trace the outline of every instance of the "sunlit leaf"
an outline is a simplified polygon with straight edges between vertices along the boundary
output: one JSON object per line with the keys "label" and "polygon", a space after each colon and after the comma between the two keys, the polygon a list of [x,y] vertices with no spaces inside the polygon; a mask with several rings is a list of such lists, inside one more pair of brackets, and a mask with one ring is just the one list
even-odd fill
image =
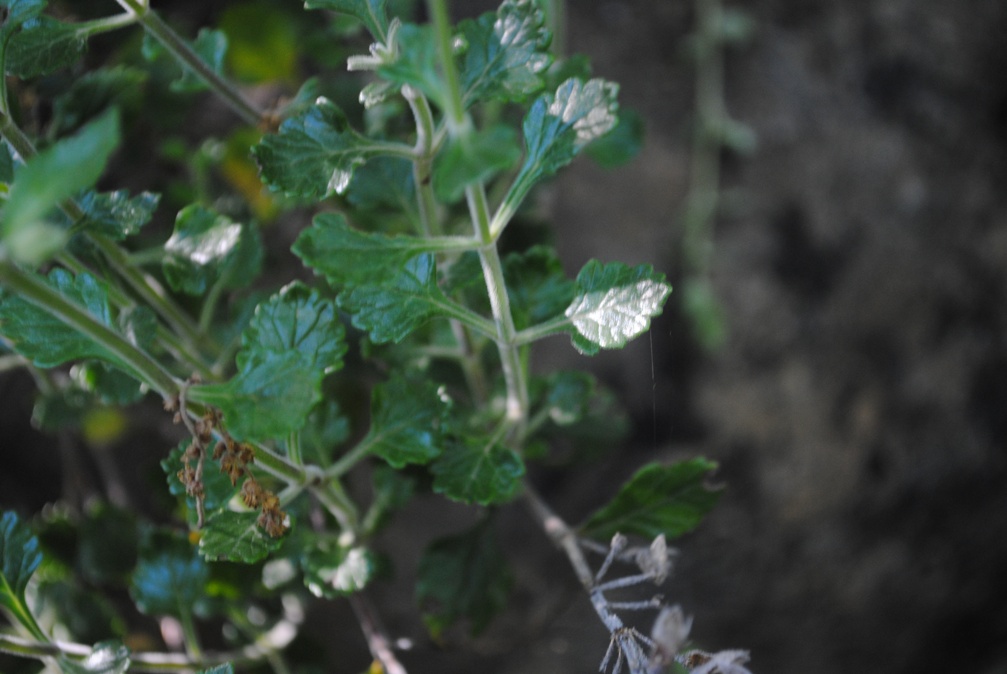
{"label": "sunlit leaf", "polygon": [[669,465],[649,464],[637,471],[608,504],[591,515],[581,529],[584,535],[600,541],[609,541],[615,533],[636,534],[651,540],[661,534],[671,539],[693,530],[719,499],[720,491],[709,486],[705,480],[718,465],[701,457]]}
{"label": "sunlit leaf", "polygon": [[89,191],[76,201],[86,215],[85,219],[74,228],[108,237],[115,240],[121,240],[136,233],[149,222],[160,200],[160,195],[149,192],[143,192],[131,198],[127,189],[101,193]]}
{"label": "sunlit leaf", "polygon": [[61,671],[65,674],[126,674],[130,664],[130,650],[119,640],[109,640],[95,644],[90,653],[81,660],[75,660],[64,655],[59,658],[59,664]]}
{"label": "sunlit leaf", "polygon": [[451,625],[461,620],[468,621],[471,632],[477,634],[486,628],[491,620],[506,604],[512,581],[509,569],[489,523],[484,521],[471,530],[459,535],[437,540],[425,551],[419,565],[416,596],[423,612],[423,619],[435,640]]}
{"label": "sunlit leaf", "polygon": [[451,438],[447,444],[443,454],[430,468],[435,477],[433,490],[457,501],[487,505],[509,501],[518,493],[525,470],[522,460],[514,451],[499,444],[480,438]]}
{"label": "sunlit leaf", "polygon": [[441,426],[446,408],[433,384],[420,380],[407,379],[400,376],[375,387],[372,394],[370,430],[362,442],[372,447],[372,452],[382,458],[395,468],[401,468],[408,464],[425,464],[438,456],[442,448]]}
{"label": "sunlit leaf", "polygon": [[333,539],[319,539],[302,557],[301,564],[304,575],[304,582],[309,591],[317,597],[335,598],[345,596],[363,589],[373,578],[377,569],[377,562],[372,552],[362,546],[345,546]]}
{"label": "sunlit leaf", "polygon": [[239,286],[247,283],[256,275],[262,255],[257,239],[250,228],[234,222],[227,217],[197,204],[192,204],[181,210],[177,215],[173,234],[164,245],[165,256],[162,265],[165,277],[174,290],[194,295],[202,295],[220,279],[229,287]]}
{"label": "sunlit leaf", "polygon": [[269,536],[257,523],[259,512],[235,512],[224,510],[210,517],[207,522],[199,544],[199,552],[209,560],[226,560],[236,562],[251,563],[261,560],[280,547],[283,540]]}

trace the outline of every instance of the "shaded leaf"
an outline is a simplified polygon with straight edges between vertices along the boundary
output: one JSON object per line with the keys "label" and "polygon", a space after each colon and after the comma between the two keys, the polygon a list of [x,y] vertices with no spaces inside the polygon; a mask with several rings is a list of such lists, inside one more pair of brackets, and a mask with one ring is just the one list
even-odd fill
{"label": "shaded leaf", "polygon": [[606,542],[616,533],[635,534],[651,540],[662,534],[671,540],[694,529],[706,513],[715,505],[721,493],[705,484],[708,476],[718,465],[701,457],[666,466],[652,463],[638,470],[609,503],[592,514],[581,528],[583,535]]}
{"label": "shaded leaf", "polygon": [[160,200],[160,195],[149,192],[143,192],[131,198],[127,189],[102,193],[89,191],[76,201],[87,216],[83,221],[75,225],[76,229],[100,235],[116,240],[122,240],[139,232],[142,227],[149,222]]}
{"label": "shaded leaf", "polygon": [[130,650],[120,640],[109,640],[94,644],[91,653],[82,660],[74,660],[64,655],[59,657],[59,666],[64,674],[126,674],[130,664]]}
{"label": "shaded leaf", "polygon": [[[235,493],[237,488],[231,484],[230,478],[219,470],[219,466],[208,458],[205,461],[203,477],[204,493],[204,505],[206,513],[212,514],[224,508]],[[185,497],[190,524],[196,524],[197,516],[195,499],[187,495],[184,484],[178,479],[178,474],[183,468],[183,454],[191,441],[185,440],[171,450],[167,457],[161,461],[160,465],[166,476],[169,492],[176,497]]]}
{"label": "shaded leaf", "polygon": [[664,280],[664,275],[656,272],[648,265],[641,265],[631,268],[619,262],[604,264],[592,259],[583,267],[576,280],[575,297],[564,313],[578,333],[573,336],[573,345],[582,353],[590,355],[597,352],[599,348],[620,348],[632,339],[649,329],[651,317],[659,314],[671,288]]}
{"label": "shaded leaf", "polygon": [[14,512],[5,512],[0,520],[0,585],[0,605],[15,611],[18,604],[24,606],[24,593],[30,578],[43,559],[38,540],[31,531]]}
{"label": "shaded leaf", "polygon": [[15,258],[30,264],[35,264],[43,260],[61,247],[66,239],[66,231],[44,222],[44,218],[63,200],[94,184],[103,172],[106,162],[119,141],[119,120],[114,111],[110,111],[86,126],[76,135],[63,139],[29,160],[18,172],[3,212],[0,238]]}
{"label": "shaded leaf", "polygon": [[0,183],[9,183],[13,181],[14,175],[14,164],[10,149],[6,142],[0,142]]}
{"label": "shaded leaf", "polygon": [[484,521],[471,530],[456,536],[440,539],[429,546],[420,560],[416,596],[423,612],[423,620],[436,640],[446,629],[459,620],[468,620],[473,635],[480,633],[506,604],[512,580],[504,555],[495,538],[493,528]]}
{"label": "shaded leaf", "polygon": [[155,532],[143,544],[139,561],[133,575],[130,587],[130,593],[138,609],[145,614],[154,616],[165,615],[177,616],[190,611],[194,603],[204,596],[206,582],[209,578],[209,569],[194,547],[183,537],[165,532]]}
{"label": "shaded leaf", "polygon": [[459,24],[458,29],[467,47],[462,59],[459,75],[463,89],[463,99],[466,106],[486,98],[508,101],[519,101],[541,89],[544,84],[542,75],[552,62],[551,54],[547,51],[552,37],[546,28],[544,14],[534,0],[506,0],[495,13],[488,13],[475,20],[465,20]]}
{"label": "shaded leaf", "polygon": [[445,85],[437,66],[438,62],[435,31],[431,25],[418,26],[413,24],[403,24],[396,34],[397,60],[379,66],[377,71],[379,75],[389,81],[399,85],[408,84],[423,92],[428,98],[443,108],[443,100]]}
{"label": "shaded leaf", "polygon": [[283,122],[276,134],[267,135],[252,151],[261,171],[262,180],[271,188],[288,195],[314,200],[345,192],[350,184],[355,168],[371,157],[387,153],[387,149],[352,129],[345,115],[334,103],[320,96],[313,105]]}
{"label": "shaded leaf", "polygon": [[446,408],[433,384],[423,380],[413,380],[398,376],[374,388],[371,405],[371,425],[368,434],[362,442],[372,448],[372,452],[396,468],[401,468],[408,464],[425,464],[437,457],[442,450],[441,426]]}
{"label": "shaded leaf", "polygon": [[383,42],[387,34],[389,24],[386,11],[386,0],[306,0],[304,5],[305,9],[324,9],[351,15],[360,21],[376,40]]}
{"label": "shaded leaf", "polygon": [[259,512],[235,512],[224,510],[208,518],[199,545],[199,552],[209,560],[225,560],[246,563],[253,563],[265,558],[270,553],[280,548],[283,539],[270,537],[257,523]]}
{"label": "shaded leaf", "polygon": [[77,562],[83,576],[93,583],[101,585],[118,583],[127,577],[133,569],[138,557],[138,526],[135,514],[131,511],[102,502],[90,508],[79,529],[80,535]]}
{"label": "shaded leaf", "polygon": [[365,525],[366,530],[372,533],[381,529],[388,520],[392,513],[406,506],[416,489],[416,479],[403,471],[397,470],[388,465],[376,464],[372,472],[371,478],[373,483],[374,497],[366,518]]}
{"label": "shaded leaf", "polygon": [[97,396],[102,403],[109,405],[127,405],[139,401],[143,396],[143,390],[138,380],[119,369],[98,361],[90,361],[77,366],[74,370],[74,379],[82,389]]}
{"label": "shaded leaf", "polygon": [[8,73],[23,78],[30,78],[46,74],[75,63],[83,53],[86,47],[86,30],[82,30],[81,26],[62,22],[47,16],[38,16],[23,23],[20,31],[13,35],[7,47],[5,66]]}
{"label": "shaded leaf", "polygon": [[445,148],[438,156],[435,162],[433,175],[434,185],[437,195],[442,201],[453,202],[461,198],[467,185],[480,181],[487,181],[500,172],[510,168],[518,159],[521,153],[517,141],[516,133],[510,127],[499,125],[490,128],[455,137],[450,137]]}
{"label": "shaded leaf", "polygon": [[375,342],[399,342],[422,324],[439,315],[450,315],[451,305],[438,286],[435,258],[430,254],[421,254],[413,258],[394,276],[384,283],[362,285],[341,294],[338,299],[339,306],[351,314],[353,326],[367,332]]}
{"label": "shaded leaf", "polygon": [[415,184],[413,178],[412,163],[407,159],[396,157],[375,157],[362,165],[356,170],[347,195],[349,202],[359,209],[371,210],[384,206],[399,212],[414,214],[416,210]]}
{"label": "shaded leaf", "polygon": [[[172,91],[180,93],[192,93],[207,89],[208,85],[191,69],[168,56],[166,48],[147,32],[142,45],[142,52],[145,58],[152,62],[164,57],[180,75],[169,85]],[[227,37],[222,31],[202,28],[190,46],[208,67],[219,75],[224,75],[224,64],[228,45]]]}
{"label": "shaded leaf", "polygon": [[305,586],[317,597],[334,598],[345,596],[363,589],[374,577],[378,567],[377,562],[372,552],[362,546],[343,546],[331,539],[320,539],[304,555],[301,560]]}
{"label": "shaded leaf", "polygon": [[51,132],[61,134],[76,129],[87,120],[92,118],[112,106],[125,110],[135,109],[142,101],[148,73],[137,68],[122,65],[110,68],[105,68],[75,76],[68,89],[54,99]]}
{"label": "shaded leaf", "polygon": [[179,211],[172,235],[164,245],[165,254],[162,265],[166,280],[177,291],[193,295],[201,295],[221,279],[229,288],[247,284],[256,275],[261,259],[261,251],[256,238],[250,229],[198,204],[192,204]]}
{"label": "shaded leaf", "polygon": [[556,316],[562,313],[574,297],[574,284],[566,275],[554,248],[547,246],[535,246],[522,253],[511,253],[504,260],[504,272],[516,328],[522,329]]}
{"label": "shaded leaf", "polygon": [[565,426],[578,422],[589,412],[591,400],[596,392],[597,382],[590,373],[579,371],[561,371],[550,375],[547,381],[547,388],[544,403],[548,416],[556,425]]}
{"label": "shaded leaf", "polygon": [[[17,296],[8,295],[0,297],[0,332],[11,341],[16,351],[30,360],[38,367],[48,368],[76,360],[95,358],[115,363],[115,357],[102,346],[67,325],[53,315]],[[81,306],[100,322],[110,327],[112,323],[109,306],[107,286],[101,281],[85,272],[75,277],[65,270],[58,268],[49,273],[47,282],[67,299]]]}
{"label": "shaded leaf", "polygon": [[518,493],[525,470],[522,460],[514,451],[494,442],[487,442],[481,438],[452,438],[447,444],[444,453],[430,468],[434,476],[433,490],[457,501],[487,505],[509,501]]}

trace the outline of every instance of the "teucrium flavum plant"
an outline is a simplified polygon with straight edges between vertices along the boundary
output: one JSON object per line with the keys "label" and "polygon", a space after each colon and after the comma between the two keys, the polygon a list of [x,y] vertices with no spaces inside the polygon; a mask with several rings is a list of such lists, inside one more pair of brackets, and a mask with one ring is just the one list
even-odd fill
{"label": "teucrium flavum plant", "polygon": [[[221,26],[185,39],[143,0],[118,0],[122,13],[90,18],[48,11],[45,0],[0,0],[0,63],[8,77],[0,88],[0,183],[0,361],[30,370],[40,388],[34,420],[45,430],[79,429],[88,444],[115,438],[124,407],[157,395],[185,439],[163,453],[164,492],[177,499],[178,526],[156,526],[119,505],[66,503],[31,522],[8,511],[0,522],[0,604],[14,629],[0,632],[0,651],[49,661],[70,672],[198,670],[223,673],[262,661],[278,672],[291,671],[284,648],[295,637],[309,597],[354,603],[377,671],[404,672],[366,590],[384,574],[380,533],[418,491],[483,508],[477,526],[430,543],[419,562],[418,598],[427,628],[438,638],[460,621],[478,633],[504,605],[513,579],[494,529],[495,506],[523,499],[539,527],[564,550],[611,640],[603,670],[742,672],[745,653],[688,651],[688,618],[659,599],[615,603],[604,593],[668,577],[673,552],[664,542],[694,528],[718,497],[704,482],[716,465],[702,459],[644,466],[580,527],[566,524],[528,481],[528,463],[547,457],[564,434],[580,444],[615,414],[611,396],[588,373],[533,370],[535,342],[563,333],[583,355],[621,347],[647,331],[672,289],[651,266],[591,260],[570,280],[545,237],[521,250],[508,238],[537,187],[618,125],[617,86],[551,54],[544,2],[505,0],[498,10],[451,26],[446,0],[426,2],[427,25],[389,14],[410,4],[380,0],[307,0],[308,17],[263,3],[224,13]],[[297,30],[321,33],[304,48],[317,65],[333,61],[334,37],[355,25],[370,35],[369,54],[339,54],[358,75],[310,78],[272,111],[261,110],[230,77],[253,83],[298,81]],[[94,589],[126,590],[139,612],[181,625],[183,652],[132,651],[123,644],[123,617]],[[143,115],[151,116],[165,138],[150,161],[174,163],[189,180],[161,181],[153,192],[97,189],[128,174]],[[187,151],[178,119],[207,92],[223,101],[242,124]],[[300,228],[290,250],[309,272],[278,281],[262,233],[272,220]],[[123,48],[115,66],[86,71],[81,60],[93,35],[142,29],[142,47]],[[87,604],[91,619],[62,622],[63,640],[36,618]],[[650,637],[624,624],[618,612],[638,608],[660,610]],[[19,104],[40,92],[53,97],[49,125],[28,118]],[[206,618],[229,625],[226,642],[205,648],[198,623]],[[167,208],[175,225],[162,237],[145,227]],[[261,60],[258,40],[290,53]],[[346,99],[343,77],[359,83],[359,103]],[[611,580],[612,569],[627,562],[640,570]],[[596,572],[586,560],[585,550],[604,554]]]}

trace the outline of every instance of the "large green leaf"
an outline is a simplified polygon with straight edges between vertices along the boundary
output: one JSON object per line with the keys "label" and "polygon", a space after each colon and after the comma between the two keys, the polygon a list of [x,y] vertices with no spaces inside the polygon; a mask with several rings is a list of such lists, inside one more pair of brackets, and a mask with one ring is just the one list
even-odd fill
{"label": "large green leaf", "polygon": [[[95,358],[115,363],[116,359],[102,346],[70,327],[48,312],[17,296],[0,296],[0,332],[11,341],[15,350],[39,367],[48,368],[76,360]],[[87,310],[94,318],[108,326],[112,326],[107,287],[105,283],[85,272],[75,277],[65,270],[57,268],[50,273],[46,282],[67,299]]]}
{"label": "large green leaf", "polygon": [[599,348],[611,349],[623,347],[627,342],[649,329],[651,317],[659,314],[671,288],[665,281],[664,275],[656,272],[648,265],[640,265],[632,268],[619,262],[604,264],[592,259],[583,267],[576,280],[574,298],[564,313],[576,330],[572,343],[582,354],[595,354]]}
{"label": "large green leaf", "polygon": [[259,512],[236,512],[224,510],[210,517],[207,522],[199,543],[199,552],[209,560],[225,560],[244,563],[253,563],[265,558],[280,547],[283,540],[269,536],[257,523]]}
{"label": "large green leaf", "polygon": [[355,168],[371,157],[388,153],[383,146],[352,129],[344,113],[334,103],[321,96],[312,106],[283,122],[276,134],[268,135],[251,150],[261,170],[262,180],[271,188],[289,195],[317,201],[336,193],[343,194],[349,187]]}
{"label": "large green leaf", "polygon": [[89,191],[78,200],[78,204],[87,216],[81,223],[74,224],[76,228],[117,240],[122,240],[138,232],[151,219],[160,199],[160,195],[149,192],[143,192],[131,198],[127,189],[102,193]]}
{"label": "large green leaf", "polygon": [[334,286],[356,285],[378,282],[393,276],[401,270],[411,258],[430,249],[429,243],[421,238],[402,236],[388,236],[383,234],[362,232],[351,228],[341,214],[323,213],[316,216],[311,227],[304,230],[292,247],[293,252],[300,257],[305,264],[324,276]]}
{"label": "large green leaf", "polygon": [[458,620],[467,620],[472,634],[479,634],[506,604],[512,580],[504,555],[495,538],[493,529],[487,521],[464,533],[435,541],[424,553],[419,565],[416,595],[423,611],[424,621],[435,639]]}
{"label": "large green leaf", "polygon": [[496,13],[488,13],[475,20],[464,20],[457,27],[467,46],[461,61],[460,74],[464,101],[467,106],[478,100],[490,98],[508,101],[519,101],[541,89],[544,83],[542,75],[553,59],[547,50],[551,41],[551,33],[546,29],[544,15],[535,0],[505,0]]}
{"label": "large green leaf", "polygon": [[413,258],[396,274],[383,283],[361,285],[341,294],[338,299],[339,306],[351,314],[353,325],[367,332],[375,342],[399,342],[421,325],[433,318],[442,315],[449,315],[452,307],[447,298],[438,286],[436,264],[432,254],[421,254]]}
{"label": "large green leaf", "polygon": [[7,72],[22,78],[30,78],[44,75],[73,64],[80,58],[86,47],[87,30],[78,25],[62,22],[47,16],[38,16],[23,23],[20,31],[14,34],[8,44],[5,65]]}
{"label": "large green leaf", "polygon": [[131,580],[130,593],[138,609],[145,614],[154,616],[167,615],[177,616],[189,612],[194,604],[204,596],[206,583],[210,575],[208,566],[185,537],[165,532],[155,532],[142,545],[140,558]]}
{"label": "large green leaf", "polygon": [[443,416],[446,411],[445,406],[432,382],[397,376],[375,388],[372,394],[370,431],[361,443],[369,445],[374,453],[396,468],[401,468],[408,464],[426,464],[441,453]]}
{"label": "large green leaf", "polygon": [[487,505],[509,501],[518,493],[525,470],[522,460],[514,451],[497,443],[477,438],[451,438],[442,456],[430,467],[434,477],[433,490],[457,501]]}
{"label": "large green leaf", "polygon": [[662,534],[671,540],[694,529],[719,498],[719,490],[711,488],[706,482],[709,473],[718,465],[701,457],[665,466],[653,463],[638,470],[609,503],[591,515],[581,529],[584,536],[607,542],[615,533],[636,534],[651,540]]}
{"label": "large green leaf", "polygon": [[165,256],[162,264],[165,277],[174,290],[193,295],[201,295],[221,279],[227,287],[239,287],[248,283],[256,276],[262,255],[258,241],[252,230],[198,204],[192,204],[182,209],[177,215],[173,233],[164,246]]}
{"label": "large green leaf", "polygon": [[74,136],[63,139],[31,159],[18,171],[2,216],[0,227],[0,239],[15,258],[29,264],[36,264],[51,255],[65,243],[67,235],[63,229],[44,221],[46,216],[52,212],[60,202],[93,185],[103,172],[106,162],[119,141],[119,120],[113,110],[90,123]]}
{"label": "large green leaf", "polygon": [[350,15],[361,21],[375,39],[383,42],[388,32],[388,22],[386,8],[386,0],[306,0],[304,5],[306,9],[325,9]]}
{"label": "large green leaf", "polygon": [[130,650],[119,640],[109,640],[95,644],[89,654],[82,660],[74,660],[64,655],[59,657],[59,664],[61,671],[65,674],[126,674],[130,664]]}
{"label": "large green leaf", "polygon": [[334,598],[346,596],[363,589],[374,577],[378,568],[377,560],[372,552],[363,546],[350,546],[340,545],[338,541],[330,539],[318,539],[312,547],[306,551],[301,561],[305,584],[311,593],[318,597]]}

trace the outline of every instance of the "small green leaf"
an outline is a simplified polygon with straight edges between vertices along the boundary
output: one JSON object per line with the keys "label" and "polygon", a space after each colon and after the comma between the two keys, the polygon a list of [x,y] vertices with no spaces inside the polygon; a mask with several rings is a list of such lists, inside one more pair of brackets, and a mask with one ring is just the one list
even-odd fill
{"label": "small green leaf", "polygon": [[192,606],[205,595],[205,585],[209,578],[209,568],[186,538],[166,532],[155,532],[142,544],[140,558],[131,580],[130,593],[138,609],[144,614],[155,616],[166,615],[177,616],[190,611]]}
{"label": "small green leaf", "polygon": [[651,317],[659,314],[671,288],[664,280],[664,275],[657,273],[648,265],[641,265],[631,268],[621,263],[604,264],[592,259],[582,269],[576,280],[575,297],[564,313],[578,332],[573,337],[574,346],[582,353],[589,355],[596,353],[599,347],[607,349],[621,348],[629,341],[649,329]]}
{"label": "small green leaf", "polygon": [[701,457],[666,466],[654,463],[644,466],[625,484],[609,504],[592,514],[581,528],[583,534],[596,540],[609,541],[615,533],[636,534],[651,539],[663,534],[672,540],[694,529],[719,498],[719,490],[711,489],[704,480],[718,465]]}
{"label": "small green leaf", "polygon": [[149,192],[143,192],[131,198],[127,189],[102,193],[91,191],[84,194],[77,202],[86,215],[85,219],[74,227],[87,232],[104,236],[116,240],[122,240],[137,233],[151,219],[160,199],[160,195]]}
{"label": "small green leaf", "polygon": [[61,671],[65,674],[126,674],[130,664],[130,650],[120,640],[108,640],[97,643],[93,647],[91,653],[82,660],[74,660],[62,654],[58,660]]}
{"label": "small green leaf", "polygon": [[475,20],[464,20],[457,27],[467,46],[459,72],[466,107],[478,100],[490,98],[506,101],[520,101],[541,89],[544,83],[542,75],[553,61],[548,49],[552,36],[545,26],[545,16],[534,0],[505,0],[496,13],[488,13]]}
{"label": "small green leaf", "polygon": [[74,136],[63,139],[30,160],[18,171],[2,216],[0,238],[15,258],[29,264],[38,264],[65,244],[66,232],[45,222],[44,218],[63,200],[94,184],[103,172],[106,162],[119,141],[119,121],[114,111],[110,111],[91,123]]}
{"label": "small green leaf", "polygon": [[[229,477],[220,470],[216,463],[206,458],[204,468],[203,478],[204,492],[204,506],[207,513],[212,514],[224,508],[236,492],[236,487],[232,485]],[[197,513],[195,500],[192,496],[187,496],[185,487],[178,477],[178,473],[183,469],[183,454],[189,444],[188,440],[182,442],[169,453],[168,457],[159,463],[166,476],[169,492],[176,497],[185,497],[190,524],[197,522]]]}
{"label": "small green leaf", "polygon": [[377,563],[373,553],[363,546],[343,546],[331,539],[320,539],[302,557],[301,564],[304,574],[304,582],[309,591],[317,597],[334,598],[343,597],[363,589],[373,578],[377,570]]}
{"label": "small green leaf", "polygon": [[[30,360],[38,367],[47,368],[54,367],[70,361],[94,358],[114,363],[117,359],[102,346],[70,327],[48,312],[17,296],[0,296],[0,332],[11,341],[16,351]],[[49,275],[47,282],[67,299],[80,305],[98,320],[108,326],[112,325],[106,284],[86,272],[75,277],[65,270],[56,268]]]}
{"label": "small green leaf", "polygon": [[344,327],[332,302],[321,297],[318,292],[299,282],[294,282],[283,288],[267,302],[258,306],[250,323],[242,334],[242,347],[236,358],[239,369],[255,367],[255,361],[266,352],[278,354],[295,353],[299,355],[304,369],[330,373],[342,367],[343,357],[347,350]]}
{"label": "small green leaf", "polygon": [[396,44],[398,56],[394,62],[381,65],[377,71],[379,75],[389,81],[399,85],[409,84],[419,90],[442,108],[445,89],[444,81],[437,68],[438,59],[437,54],[436,37],[433,26],[425,25],[403,24],[396,34]]}
{"label": "small green leaf", "polygon": [[262,181],[271,188],[287,195],[316,200],[347,191],[355,169],[371,157],[387,153],[387,149],[352,129],[345,115],[334,103],[320,96],[313,105],[282,123],[277,134],[268,135],[251,150],[261,170]]}
{"label": "small green leaf", "polygon": [[374,453],[396,468],[401,468],[408,464],[425,464],[437,457],[441,451],[441,426],[446,408],[433,384],[425,381],[396,377],[385,383],[376,386],[372,394],[370,431],[361,443],[370,446]]}
{"label": "small green leaf", "polygon": [[487,181],[500,172],[511,168],[519,158],[521,153],[515,132],[509,126],[497,125],[488,129],[450,138],[443,152],[439,154],[435,162],[433,178],[437,196],[443,201],[454,202],[460,199],[467,185],[480,181]]}
{"label": "small green leaf", "polygon": [[616,168],[629,162],[638,154],[642,146],[644,133],[644,126],[642,117],[634,110],[624,108],[619,111],[619,119],[612,131],[588,145],[586,149],[587,154],[602,167],[606,169]]}
{"label": "small green leaf", "polygon": [[7,47],[5,66],[8,73],[23,78],[30,78],[44,75],[76,63],[86,48],[86,33],[77,25],[62,22],[47,16],[38,16],[23,23],[20,31],[13,35]]}
{"label": "small green leaf", "polygon": [[257,523],[258,512],[235,512],[224,510],[210,517],[207,522],[199,544],[199,551],[207,560],[225,560],[244,563],[254,563],[264,558],[281,547],[282,539],[269,536]]}
{"label": "small green leaf", "polygon": [[291,249],[305,264],[324,276],[335,287],[379,282],[397,274],[411,258],[429,249],[429,243],[423,239],[405,236],[388,236],[383,234],[362,232],[351,228],[342,214],[322,213],[314,218],[312,227],[303,231]]}
{"label": "small green leaf", "polygon": [[446,446],[443,455],[430,467],[434,477],[433,490],[457,501],[487,505],[509,501],[518,493],[525,470],[522,460],[514,451],[499,444],[475,438],[453,438]]}
{"label": "small green leaf", "polygon": [[0,605],[17,612],[19,606],[27,610],[24,601],[25,590],[32,575],[42,561],[42,555],[38,540],[31,531],[14,512],[5,512],[0,520]]}
{"label": "small green leaf", "polygon": [[229,287],[244,285],[254,278],[261,260],[261,251],[254,235],[250,229],[198,204],[191,204],[178,213],[173,234],[164,245],[165,255],[162,265],[166,279],[174,290],[193,295],[201,295],[221,279]]}
{"label": "small green leaf", "polygon": [[523,329],[561,314],[574,298],[574,284],[567,277],[554,248],[547,246],[535,246],[522,253],[511,253],[504,259],[504,272],[516,328]]}
{"label": "small green leaf", "polygon": [[339,306],[351,314],[353,326],[369,333],[372,340],[379,343],[390,342],[398,343],[413,331],[434,317],[449,314],[451,308],[449,302],[437,285],[437,274],[434,256],[430,254],[422,254],[412,258],[395,276],[384,283],[361,285],[341,294],[338,299]]}
{"label": "small green leaf", "polygon": [[375,157],[362,165],[356,170],[347,195],[349,202],[359,209],[372,210],[382,207],[387,207],[398,212],[414,215],[417,208],[412,163],[406,159],[397,157]]}
{"label": "small green leaf", "polygon": [[304,6],[307,10],[320,9],[333,11],[350,15],[359,20],[377,41],[383,42],[387,35],[389,24],[386,11],[386,0],[306,0]]}
{"label": "small green leaf", "polygon": [[137,109],[143,101],[148,73],[137,68],[122,65],[110,68],[104,68],[75,76],[68,89],[53,100],[53,116],[50,133],[64,134],[76,129],[87,120],[114,106],[126,112]]}
{"label": "small green leaf", "polygon": [[497,542],[492,528],[487,521],[460,535],[436,540],[425,552],[419,563],[416,597],[423,611],[424,621],[435,640],[449,627],[459,620],[468,620],[472,635],[476,635],[487,627],[490,621],[506,604],[512,580],[504,555]]}
{"label": "small green leaf", "polygon": [[[228,44],[227,36],[222,31],[202,28],[193,42],[192,47],[210,69],[220,75],[224,75],[224,66]],[[170,89],[175,92],[184,93],[196,92],[208,89],[210,87],[193,71],[183,64],[181,76],[170,84]]]}
{"label": "small green leaf", "polygon": [[25,22],[40,15],[47,4],[47,0],[0,0],[0,6],[4,11],[4,19],[0,24],[0,44],[6,44],[8,39],[20,29]]}

